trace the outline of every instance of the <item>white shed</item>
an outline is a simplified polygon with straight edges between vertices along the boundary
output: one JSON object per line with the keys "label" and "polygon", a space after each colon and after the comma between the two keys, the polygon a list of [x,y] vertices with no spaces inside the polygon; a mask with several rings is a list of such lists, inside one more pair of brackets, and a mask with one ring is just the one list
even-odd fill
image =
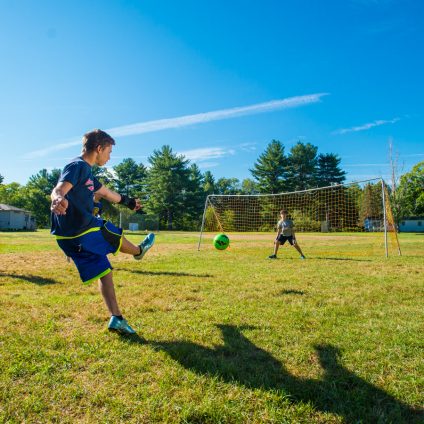
{"label": "white shed", "polygon": [[35,218],[31,216],[31,212],[9,205],[4,204],[0,204],[0,230],[35,230],[36,227]]}

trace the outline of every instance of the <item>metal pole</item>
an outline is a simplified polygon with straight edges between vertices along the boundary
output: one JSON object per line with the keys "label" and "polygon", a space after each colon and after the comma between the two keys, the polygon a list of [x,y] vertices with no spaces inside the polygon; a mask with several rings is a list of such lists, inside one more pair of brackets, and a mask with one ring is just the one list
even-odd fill
{"label": "metal pole", "polygon": [[387,259],[388,257],[388,248],[387,231],[387,227],[386,208],[385,187],[383,178],[382,180],[381,178],[382,190],[382,194],[383,212],[384,228],[385,248],[385,255]]}
{"label": "metal pole", "polygon": [[208,200],[209,196],[208,195],[205,201],[205,204],[203,216],[202,221],[201,229],[199,239],[198,247],[198,251],[200,251],[200,248],[202,237],[204,225],[206,213]]}

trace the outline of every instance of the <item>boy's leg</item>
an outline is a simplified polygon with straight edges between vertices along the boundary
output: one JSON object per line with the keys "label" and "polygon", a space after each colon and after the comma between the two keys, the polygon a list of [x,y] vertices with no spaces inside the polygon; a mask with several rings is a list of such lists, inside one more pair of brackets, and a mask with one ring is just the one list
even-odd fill
{"label": "boy's leg", "polygon": [[99,284],[99,288],[101,292],[103,297],[111,316],[108,326],[109,331],[112,331],[127,335],[131,335],[137,333],[129,325],[125,319],[123,319],[121,312],[117,303],[114,287],[112,273],[111,271],[110,273],[100,278]]}
{"label": "boy's leg", "polygon": [[274,245],[274,254],[276,257],[280,244],[281,243],[277,240],[275,240]]}
{"label": "boy's leg", "polygon": [[274,253],[267,258],[272,259],[276,259],[277,257],[277,252],[280,245],[280,242],[277,240],[275,240],[274,243]]}
{"label": "boy's leg", "polygon": [[122,235],[122,241],[120,251],[124,253],[132,254],[136,260],[141,260],[147,252],[153,245],[155,240],[155,236],[153,233],[149,233],[145,238],[139,245],[135,245],[130,242]]}
{"label": "boy's leg", "polygon": [[296,241],[293,245],[295,248],[300,254],[303,259],[304,257],[303,253],[300,247]]}
{"label": "boy's leg", "polygon": [[106,275],[100,278],[99,285],[99,289],[102,295],[108,309],[111,315],[117,316],[121,316],[121,312],[118,305],[114,288],[113,279],[113,273],[111,272]]}
{"label": "boy's leg", "polygon": [[136,245],[132,243],[127,239],[126,240],[125,236],[122,236],[122,242],[120,250],[123,253],[134,255],[139,255],[140,253],[140,246]]}

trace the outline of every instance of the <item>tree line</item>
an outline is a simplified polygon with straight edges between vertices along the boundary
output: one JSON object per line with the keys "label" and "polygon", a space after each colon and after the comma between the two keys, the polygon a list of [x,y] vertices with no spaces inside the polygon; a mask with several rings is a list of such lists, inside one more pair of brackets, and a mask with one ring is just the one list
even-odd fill
{"label": "tree line", "polygon": [[[286,155],[284,144],[277,140],[272,140],[249,170],[252,176],[241,181],[236,178],[222,178],[216,179],[210,171],[202,173],[197,165],[181,155],[175,153],[168,144],[155,151],[148,158],[148,167],[128,157],[110,170],[106,168],[93,167],[93,173],[102,183],[116,191],[141,199],[146,213],[158,216],[161,229],[197,230],[200,226],[206,195],[213,194],[235,195],[241,194],[276,193],[301,190],[344,183],[346,173],[341,169],[339,156],[332,153],[318,154],[318,148],[309,143],[297,142]],[[36,219],[38,227],[48,227],[50,220],[50,193],[57,182],[61,172],[58,168],[51,171],[44,169],[30,177],[26,186],[17,183],[3,184],[3,178],[0,174],[0,202],[31,211]],[[396,195],[396,214],[398,218],[407,215],[424,215],[424,162],[415,166],[411,172],[402,176]],[[119,206],[104,202],[104,213],[107,218],[115,219],[119,214]]]}

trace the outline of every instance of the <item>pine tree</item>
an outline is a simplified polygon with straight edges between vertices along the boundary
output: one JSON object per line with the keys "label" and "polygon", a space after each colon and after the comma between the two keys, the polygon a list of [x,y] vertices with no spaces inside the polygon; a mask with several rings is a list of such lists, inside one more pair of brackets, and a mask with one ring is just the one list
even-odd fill
{"label": "pine tree", "polygon": [[287,160],[284,154],[284,146],[279,140],[273,140],[267,147],[265,151],[258,159],[254,166],[250,171],[257,183],[257,188],[260,193],[278,193],[284,191],[284,182],[286,171]]}
{"label": "pine tree", "polygon": [[215,191],[216,190],[215,185],[215,180],[211,171],[206,171],[204,175],[204,177],[203,188],[206,195],[213,194]]}
{"label": "pine tree", "polygon": [[345,177],[346,173],[340,168],[340,164],[341,158],[334,154],[331,153],[327,154],[319,154],[318,159],[317,182],[319,187],[324,187],[329,186],[335,184],[341,184],[345,181]]}
{"label": "pine tree", "polygon": [[119,164],[113,167],[114,172],[116,173],[116,177],[114,183],[116,190],[117,191],[128,196],[139,197],[143,195],[145,187],[145,181],[147,174],[146,167],[142,163],[138,164],[131,158],[126,158]]}
{"label": "pine tree", "polygon": [[309,143],[302,143],[300,141],[292,147],[288,159],[286,186],[287,191],[294,191],[303,190],[316,187],[317,185],[317,165],[318,167],[317,152],[318,148]]}
{"label": "pine tree", "polygon": [[191,230],[200,228],[202,215],[205,202],[206,195],[204,191],[204,177],[200,171],[199,167],[195,164],[191,164],[189,168],[189,173],[188,186],[185,195],[185,206],[184,215],[182,221],[183,225],[183,229]]}
{"label": "pine tree", "polygon": [[161,223],[165,224],[168,230],[172,230],[174,226],[178,227],[178,222],[184,214],[185,207],[185,203],[187,196],[186,192],[190,189],[190,171],[188,168],[189,161],[180,155],[174,154],[170,146],[166,145],[160,150],[155,150],[148,160],[151,165],[148,173],[147,182],[148,195],[147,206],[148,210],[159,215]]}

